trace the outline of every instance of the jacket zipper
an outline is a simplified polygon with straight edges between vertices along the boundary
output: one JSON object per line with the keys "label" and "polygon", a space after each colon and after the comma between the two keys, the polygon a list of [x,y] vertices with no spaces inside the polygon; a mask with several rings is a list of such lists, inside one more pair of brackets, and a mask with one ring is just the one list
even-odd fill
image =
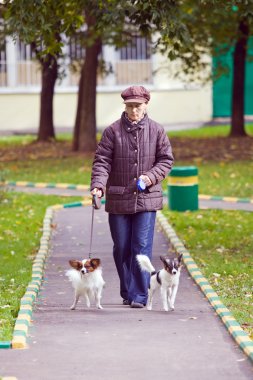
{"label": "jacket zipper", "polygon": [[135,214],[137,211],[137,205],[138,195],[139,191],[137,186],[137,182],[140,174],[139,173],[139,165],[140,157],[139,140],[139,132],[137,128],[136,130],[136,134],[137,150],[137,169],[136,186],[136,192],[135,209]]}

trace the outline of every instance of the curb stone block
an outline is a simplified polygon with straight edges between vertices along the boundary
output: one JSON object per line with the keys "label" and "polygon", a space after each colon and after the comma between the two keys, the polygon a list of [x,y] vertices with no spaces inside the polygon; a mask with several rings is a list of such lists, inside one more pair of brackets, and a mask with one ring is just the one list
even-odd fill
{"label": "curb stone block", "polygon": [[[249,358],[253,361],[253,342],[250,338],[248,334],[242,329],[240,325],[235,319],[232,314],[223,304],[220,300],[218,295],[213,289],[206,278],[202,274],[198,267],[194,261],[191,257],[189,252],[185,249],[187,253],[187,257],[183,257],[184,262],[189,273],[194,280],[199,286],[201,290],[210,303],[214,309],[216,313],[220,318],[231,335],[239,346]],[[177,237],[174,231],[160,210],[157,213],[157,218],[164,232],[168,239],[175,249],[178,254],[180,253],[177,247],[180,240]]]}

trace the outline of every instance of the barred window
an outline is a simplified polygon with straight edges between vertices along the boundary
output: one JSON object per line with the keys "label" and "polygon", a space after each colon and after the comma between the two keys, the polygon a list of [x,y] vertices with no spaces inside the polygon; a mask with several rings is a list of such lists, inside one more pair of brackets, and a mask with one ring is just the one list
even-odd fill
{"label": "barred window", "polygon": [[17,42],[17,46],[18,60],[21,61],[30,61],[36,58],[36,55],[32,48],[33,47],[29,44],[26,44],[23,42],[19,40]]}
{"label": "barred window", "polygon": [[7,63],[6,48],[6,44],[4,40],[3,43],[0,44],[0,86],[7,86],[7,74],[6,76],[7,68]]}
{"label": "barred window", "polygon": [[133,36],[131,41],[125,46],[120,49],[120,59],[123,60],[145,60],[150,59],[151,54],[151,50],[150,43],[145,37],[137,36]]}
{"label": "barred window", "polygon": [[73,61],[80,60],[84,59],[85,55],[85,47],[83,47],[81,43],[79,38],[71,38],[68,45],[69,45],[69,52],[70,60]]}

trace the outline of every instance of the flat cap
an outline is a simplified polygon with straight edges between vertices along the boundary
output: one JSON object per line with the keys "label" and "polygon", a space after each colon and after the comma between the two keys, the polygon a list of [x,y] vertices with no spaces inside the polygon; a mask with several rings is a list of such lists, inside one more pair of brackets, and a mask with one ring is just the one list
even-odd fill
{"label": "flat cap", "polygon": [[148,90],[142,86],[132,86],[125,89],[121,94],[122,99],[123,97],[124,103],[134,102],[139,103],[145,103],[149,101],[150,99],[150,94]]}

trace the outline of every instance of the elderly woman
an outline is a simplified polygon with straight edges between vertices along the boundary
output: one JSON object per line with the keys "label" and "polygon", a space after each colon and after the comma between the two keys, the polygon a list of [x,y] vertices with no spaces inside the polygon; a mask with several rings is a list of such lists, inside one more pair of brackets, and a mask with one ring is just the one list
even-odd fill
{"label": "elderly woman", "polygon": [[[145,306],[147,301],[149,280],[149,274],[141,271],[136,260],[136,254],[145,254],[152,260],[152,250],[156,211],[162,208],[163,200],[161,182],[171,170],[173,159],[170,142],[162,126],[148,117],[147,112],[147,105],[150,99],[150,92],[142,86],[132,86],[123,91],[121,95],[125,104],[125,112],[122,113],[121,118],[105,129],[96,151],[92,169],[91,182],[91,194],[96,194],[99,198],[106,194],[106,204],[105,209],[109,214],[109,222],[112,239],[114,244],[113,249],[113,255],[120,281],[120,294],[123,299],[123,304],[136,308],[141,308]],[[137,186],[139,179],[143,180],[141,186]]]}

